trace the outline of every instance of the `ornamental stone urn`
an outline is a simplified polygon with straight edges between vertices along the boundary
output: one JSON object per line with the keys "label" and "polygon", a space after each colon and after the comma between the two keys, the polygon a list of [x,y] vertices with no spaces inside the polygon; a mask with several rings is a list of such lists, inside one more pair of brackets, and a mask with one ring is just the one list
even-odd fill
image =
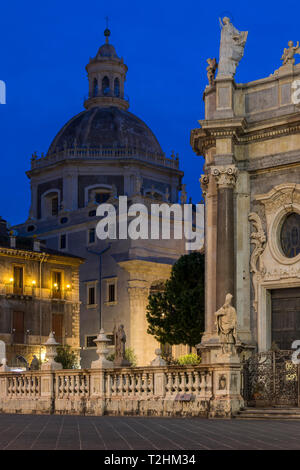
{"label": "ornamental stone urn", "polygon": [[47,342],[43,344],[46,348],[46,356],[47,362],[41,364],[41,370],[58,370],[62,369],[62,364],[55,362],[55,358],[57,354],[57,346],[60,344],[56,342],[53,332],[50,332]]}
{"label": "ornamental stone urn", "polygon": [[107,348],[107,346],[110,341],[110,339],[106,336],[103,328],[102,328],[99,333],[97,337],[94,341],[97,345],[97,349],[96,351],[99,357],[100,358],[96,360],[91,363],[91,367],[92,369],[96,369],[113,368],[114,366],[113,362],[106,359],[106,357],[109,351]]}

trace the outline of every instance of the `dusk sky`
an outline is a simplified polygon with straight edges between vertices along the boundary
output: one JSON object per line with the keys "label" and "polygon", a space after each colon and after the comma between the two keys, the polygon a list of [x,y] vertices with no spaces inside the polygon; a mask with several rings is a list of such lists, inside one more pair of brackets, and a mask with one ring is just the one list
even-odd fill
{"label": "dusk sky", "polygon": [[[0,215],[12,224],[23,222],[28,216],[30,196],[29,181],[24,172],[30,168],[30,157],[34,151],[46,153],[51,142],[62,126],[73,116],[83,110],[83,99],[89,89],[85,67],[91,56],[95,56],[100,45],[104,43],[105,16],[109,16],[110,40],[128,67],[126,93],[130,99],[130,111],[145,121],[155,134],[167,156],[174,149],[179,155],[181,168],[184,172],[188,193],[196,204],[201,200],[201,194],[198,180],[202,172],[203,159],[194,155],[189,142],[191,129],[197,127],[204,114],[202,95],[207,82],[206,71],[206,58],[219,56],[220,27],[218,17],[229,16],[237,29],[249,32],[244,55],[237,69],[236,82],[247,82],[268,76],[281,65],[281,55],[289,40],[300,41],[299,18],[300,4],[295,2],[281,3],[266,1],[243,2],[155,0],[147,1],[71,1],[53,0],[49,2],[33,1],[1,2],[0,55],[0,79],[7,83],[7,105],[0,105],[1,161],[2,166]],[[300,56],[295,56],[298,63]]]}

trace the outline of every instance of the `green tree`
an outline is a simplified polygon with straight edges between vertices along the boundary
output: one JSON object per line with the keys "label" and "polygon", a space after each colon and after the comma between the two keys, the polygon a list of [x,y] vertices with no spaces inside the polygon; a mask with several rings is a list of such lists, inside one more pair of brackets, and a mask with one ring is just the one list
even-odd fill
{"label": "green tree", "polygon": [[[137,357],[135,354],[134,350],[131,348],[126,348],[125,351],[125,359],[130,363],[132,367],[136,367],[137,363]],[[115,357],[115,353],[114,352],[107,356],[107,360],[112,361],[114,361]]]}
{"label": "green tree", "polygon": [[69,345],[64,345],[66,346],[58,346],[57,349],[57,356],[55,357],[55,361],[62,364],[63,369],[73,369],[78,368],[79,364],[78,363],[78,359],[76,355]]}
{"label": "green tree", "polygon": [[170,279],[165,282],[164,291],[158,292],[150,293],[148,300],[147,312],[148,328],[147,332],[155,337],[161,344],[186,344],[190,346],[194,346],[200,342],[204,329],[204,255],[198,252],[193,252],[189,254],[181,256],[172,268]]}

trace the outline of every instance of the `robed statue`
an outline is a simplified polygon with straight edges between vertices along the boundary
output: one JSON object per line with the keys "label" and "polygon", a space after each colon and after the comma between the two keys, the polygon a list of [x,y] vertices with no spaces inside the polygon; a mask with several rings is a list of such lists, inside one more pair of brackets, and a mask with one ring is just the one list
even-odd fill
{"label": "robed statue", "polygon": [[226,296],[224,305],[215,313],[216,317],[217,332],[222,346],[222,352],[235,354],[236,352],[235,346],[237,342],[237,314],[235,309],[231,304],[233,296],[229,292]]}
{"label": "robed statue", "polygon": [[242,58],[244,53],[244,49],[247,38],[248,32],[241,32],[236,29],[230,21],[229,17],[224,17],[223,20],[219,19],[221,27],[221,37],[219,57],[218,72],[217,78],[225,77],[234,77],[236,72],[236,68],[238,64]]}
{"label": "robed statue", "polygon": [[117,329],[116,325],[113,332],[115,345],[115,355],[114,364],[118,366],[127,366],[131,364],[126,360],[125,356],[125,352],[126,336],[124,329],[124,326],[121,324]]}

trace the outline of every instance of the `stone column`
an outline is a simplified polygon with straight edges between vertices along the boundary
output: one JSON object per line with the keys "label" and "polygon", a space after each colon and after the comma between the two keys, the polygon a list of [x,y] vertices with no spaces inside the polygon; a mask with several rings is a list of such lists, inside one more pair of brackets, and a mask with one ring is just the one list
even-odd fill
{"label": "stone column", "polygon": [[146,308],[148,302],[149,288],[147,281],[135,280],[128,280],[129,287],[128,287],[130,306],[130,347],[132,347],[137,357],[138,362],[137,366],[144,365],[148,365],[153,356],[153,353],[157,346],[157,342],[153,336],[146,334],[147,329]]}
{"label": "stone column", "polygon": [[211,167],[211,174],[215,177],[218,190],[217,227],[217,258],[216,309],[219,309],[224,303],[226,294],[230,293],[234,296],[235,261],[234,256],[234,215],[233,192],[236,181],[237,169],[234,165],[229,165],[225,166]]}
{"label": "stone column", "polygon": [[216,305],[216,247],[217,239],[216,235],[217,213],[217,195],[215,182],[214,178],[210,178],[209,175],[204,175],[200,178],[200,182],[203,195],[205,199],[205,280],[205,333],[202,339],[202,343],[209,341],[214,333],[215,327],[214,328]]}

